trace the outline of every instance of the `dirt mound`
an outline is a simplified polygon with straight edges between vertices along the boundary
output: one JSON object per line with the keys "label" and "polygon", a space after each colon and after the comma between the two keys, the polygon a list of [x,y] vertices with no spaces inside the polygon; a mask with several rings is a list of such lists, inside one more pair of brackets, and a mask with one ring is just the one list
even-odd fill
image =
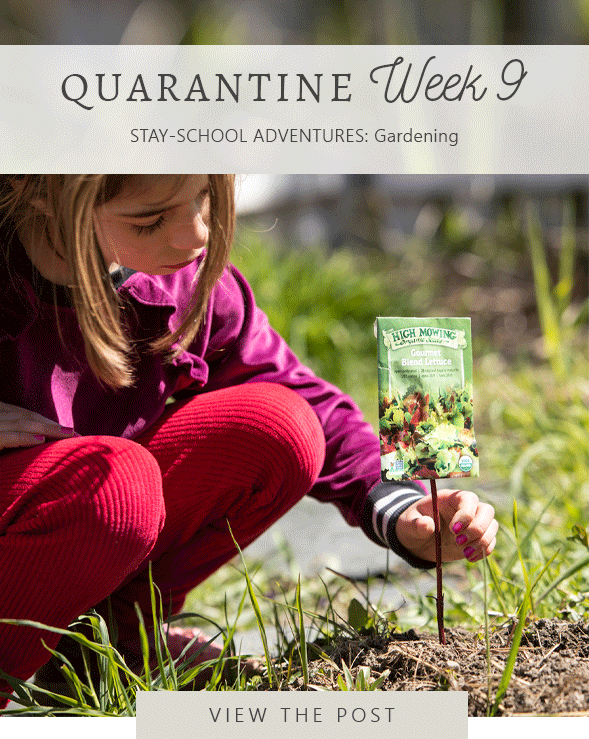
{"label": "dirt mound", "polygon": [[[337,689],[337,677],[342,674],[342,661],[347,665],[354,679],[362,667],[369,667],[371,679],[377,679],[386,669],[391,672],[380,687],[384,690],[463,690],[469,692],[469,716],[485,716],[487,712],[489,684],[485,637],[460,628],[446,629],[447,645],[440,645],[436,634],[417,634],[414,630],[389,636],[369,635],[355,639],[342,639],[327,653],[329,660],[319,659],[310,663],[310,684],[327,689]],[[511,680],[497,715],[508,716],[522,715],[577,714],[589,712],[589,622],[570,623],[556,619],[541,619],[530,623],[525,628]],[[492,633],[490,641],[491,669],[490,682],[493,702],[510,647],[514,624],[508,624]],[[300,679],[288,686],[295,690],[305,689]]]}

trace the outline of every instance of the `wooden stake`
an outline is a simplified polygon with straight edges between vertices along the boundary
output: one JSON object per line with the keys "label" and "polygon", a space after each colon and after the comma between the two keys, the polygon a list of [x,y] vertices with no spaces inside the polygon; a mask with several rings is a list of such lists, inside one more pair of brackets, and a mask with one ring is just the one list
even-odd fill
{"label": "wooden stake", "polygon": [[433,513],[435,528],[435,545],[436,567],[437,593],[436,601],[437,609],[437,617],[439,640],[442,645],[446,645],[444,626],[443,604],[442,575],[441,542],[441,535],[437,493],[436,479],[430,478]]}

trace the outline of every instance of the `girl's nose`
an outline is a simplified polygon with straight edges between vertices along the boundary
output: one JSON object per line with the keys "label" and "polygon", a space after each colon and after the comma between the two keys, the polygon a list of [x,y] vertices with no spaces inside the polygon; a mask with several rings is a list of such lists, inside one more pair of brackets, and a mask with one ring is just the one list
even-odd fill
{"label": "girl's nose", "polygon": [[203,219],[202,214],[198,213],[194,217],[192,222],[182,226],[176,230],[172,237],[171,242],[171,247],[181,250],[192,250],[202,248],[206,246],[209,235],[209,230]]}

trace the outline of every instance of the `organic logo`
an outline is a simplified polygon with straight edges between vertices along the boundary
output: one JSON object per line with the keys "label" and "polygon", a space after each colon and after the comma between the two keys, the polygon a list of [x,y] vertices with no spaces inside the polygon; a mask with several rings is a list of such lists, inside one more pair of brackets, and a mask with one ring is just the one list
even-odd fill
{"label": "organic logo", "polygon": [[391,466],[391,471],[395,473],[403,473],[405,465],[404,464],[404,460],[400,459],[397,459],[392,462],[390,466]]}

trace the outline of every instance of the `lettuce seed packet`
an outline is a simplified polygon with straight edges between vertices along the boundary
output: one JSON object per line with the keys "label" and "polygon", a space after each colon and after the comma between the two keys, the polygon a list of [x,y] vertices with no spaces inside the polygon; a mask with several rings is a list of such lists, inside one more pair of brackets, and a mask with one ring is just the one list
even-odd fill
{"label": "lettuce seed packet", "polygon": [[379,424],[382,481],[479,476],[478,454],[473,425],[472,345],[470,318],[420,318],[378,317],[376,323],[378,346]]}

